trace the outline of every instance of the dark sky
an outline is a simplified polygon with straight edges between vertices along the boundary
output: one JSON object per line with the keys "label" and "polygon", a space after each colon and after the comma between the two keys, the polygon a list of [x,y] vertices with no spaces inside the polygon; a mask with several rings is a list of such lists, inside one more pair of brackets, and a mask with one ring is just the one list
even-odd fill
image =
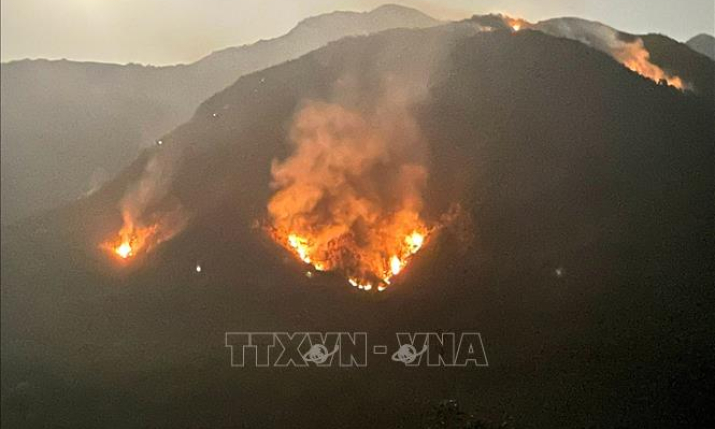
{"label": "dark sky", "polygon": [[[253,42],[262,38],[272,38],[284,33],[305,17],[336,10],[368,11],[386,1],[375,0],[59,0],[1,0],[2,61],[23,58],[62,58],[111,62],[138,62],[158,65],[192,61],[220,48]],[[464,18],[476,13],[503,12],[533,20],[569,15],[598,20],[623,30],[633,32],[661,32],[682,41],[700,32],[715,32],[715,9],[713,0],[427,0],[399,0],[392,2],[417,8],[438,18],[451,19]]]}

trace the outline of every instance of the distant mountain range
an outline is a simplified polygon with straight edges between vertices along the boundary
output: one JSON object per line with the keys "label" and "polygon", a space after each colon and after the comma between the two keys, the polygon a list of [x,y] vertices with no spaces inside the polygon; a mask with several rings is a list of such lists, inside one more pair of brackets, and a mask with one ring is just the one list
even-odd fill
{"label": "distant mountain range", "polygon": [[[484,20],[478,18],[421,29],[393,29],[362,37],[343,38],[296,59],[247,74],[200,104],[193,116],[134,159],[126,148],[113,154],[129,165],[89,197],[2,229],[2,390],[4,427],[45,427],[58,422],[67,427],[335,427],[451,427],[429,417],[433,405],[456,397],[466,413],[485,414],[495,427],[536,428],[573,427],[711,427],[715,360],[712,353],[713,290],[713,138],[715,100],[641,77],[590,43],[541,31],[483,30]],[[364,294],[333,273],[315,273],[268,237],[262,226],[274,187],[274,166],[295,152],[294,139],[303,135],[320,143],[336,129],[348,128],[346,141],[373,132],[357,119],[377,110],[375,123],[394,113],[388,101],[405,102],[403,114],[394,121],[425,144],[424,216],[438,222],[456,203],[463,222],[445,223],[386,293]],[[371,344],[394,344],[394,332],[480,331],[484,337],[490,368],[403,368],[374,356],[367,368],[230,368],[225,331],[274,331],[321,331],[351,330],[369,332]],[[155,219],[179,206],[190,219],[181,233],[123,267],[99,245],[123,225],[118,205],[136,193],[144,219]],[[642,37],[654,63],[697,83],[689,58],[708,59],[669,39]],[[298,111],[309,103],[355,112],[344,121],[335,118],[321,133],[291,128]],[[379,195],[388,191],[391,157],[382,157],[373,171],[377,185],[366,190]],[[106,114],[95,104],[81,115]]]}
{"label": "distant mountain range", "polygon": [[336,12],[305,19],[286,35],[252,44],[218,51],[192,64],[164,67],[91,63],[69,61],[25,60],[1,64],[2,132],[2,222],[7,223],[75,199],[95,189],[133,161],[140,149],[151,145],[165,133],[189,119],[201,102],[232,83],[242,75],[293,59],[343,37],[367,34],[397,27],[425,27],[435,25],[438,21],[414,9],[393,5],[386,5],[366,13]]}
{"label": "distant mountain range", "polygon": [[707,34],[700,34],[690,39],[687,43],[687,45],[696,51],[710,58],[715,61],[715,37],[711,35]]}

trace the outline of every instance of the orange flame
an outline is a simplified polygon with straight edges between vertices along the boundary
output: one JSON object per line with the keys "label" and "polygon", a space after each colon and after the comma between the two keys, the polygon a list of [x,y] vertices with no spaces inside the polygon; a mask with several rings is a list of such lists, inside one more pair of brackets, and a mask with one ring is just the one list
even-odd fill
{"label": "orange flame", "polygon": [[516,18],[505,16],[503,21],[515,32],[517,32],[530,26],[532,24],[525,20],[520,18]]}
{"label": "orange flame", "polygon": [[398,256],[392,256],[390,263],[391,271],[392,275],[398,275],[402,268],[402,262]]}
{"label": "orange flame", "polygon": [[132,222],[127,222],[125,219],[125,224],[118,233],[116,239],[105,242],[101,247],[109,251],[117,257],[123,260],[127,260],[135,256],[143,251],[146,251],[152,241],[156,231],[156,225],[148,227],[138,227]]}
{"label": "orange flame", "polygon": [[430,231],[420,215],[422,205],[421,190],[426,179],[426,170],[414,156],[420,146],[419,134],[410,116],[398,109],[368,117],[335,104],[313,103],[307,105],[297,116],[291,133],[296,152],[283,162],[274,162],[272,172],[276,190],[267,207],[272,222],[269,231],[273,238],[303,262],[320,271],[340,272],[352,286],[365,291],[385,289],[393,277],[401,273],[414,254],[422,248]]}
{"label": "orange flame", "polygon": [[[378,248],[362,248],[357,246],[350,234],[340,237],[335,241],[320,243],[313,239],[293,233],[284,234],[274,229],[274,238],[288,249],[303,262],[314,267],[318,271],[344,271],[348,276],[348,283],[357,288],[368,291],[376,286],[381,293],[394,277],[401,273],[412,257],[422,248],[429,231],[421,223],[419,229],[406,234],[402,240],[395,234],[384,234],[385,240]],[[399,231],[404,227],[394,226]],[[392,251],[392,256],[387,256]]]}
{"label": "orange flame", "polygon": [[[189,218],[183,209],[181,203],[176,200],[171,201],[166,198],[171,188],[173,167],[177,155],[170,151],[161,151],[156,153],[147,160],[142,173],[135,182],[128,186],[118,205],[121,213],[123,223],[121,228],[114,238],[109,239],[98,246],[121,260],[126,261],[142,253],[148,252],[155,246],[170,239],[183,230],[187,223]],[[160,139],[157,144],[162,145]],[[151,206],[153,210],[146,210]]]}
{"label": "orange flame", "polygon": [[650,54],[645,48],[640,38],[637,42],[626,44],[613,53],[615,59],[621,63],[627,68],[657,83],[663,82],[682,91],[688,89],[687,86],[680,77],[670,75],[650,61]]}
{"label": "orange flame", "polygon": [[625,35],[612,28],[597,23],[566,20],[558,21],[556,22],[545,21],[536,25],[539,30],[556,37],[562,37],[578,41],[610,55],[618,62],[628,69],[658,84],[666,84],[682,91],[693,90],[691,86],[680,77],[671,74],[652,62],[650,53],[647,49],[641,37]]}
{"label": "orange flame", "polygon": [[126,241],[124,242],[123,242],[117,247],[114,250],[117,255],[124,259],[128,258],[128,257],[133,255],[133,250],[130,242]]}

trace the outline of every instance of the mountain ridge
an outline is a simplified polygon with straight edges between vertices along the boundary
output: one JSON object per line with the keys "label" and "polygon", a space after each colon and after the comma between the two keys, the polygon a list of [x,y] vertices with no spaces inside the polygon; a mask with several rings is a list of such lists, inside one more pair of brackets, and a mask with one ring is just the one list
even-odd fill
{"label": "mountain ridge", "polygon": [[[292,32],[270,40],[220,51],[191,64],[161,67],[133,64],[127,65],[61,60],[24,60],[2,64],[2,108],[4,117],[2,156],[3,185],[2,200],[3,224],[79,197],[95,188],[90,179],[92,175],[110,177],[130,162],[140,148],[150,146],[154,140],[189,119],[198,105],[208,97],[232,83],[243,74],[289,60],[341,37],[377,31],[397,25],[433,25],[439,22],[415,10],[396,6],[359,13],[343,13],[329,17],[314,17],[307,22],[331,27],[323,33],[312,31],[306,36]],[[345,16],[356,22],[345,26]],[[340,18],[342,25],[331,24],[336,17]],[[63,88],[75,88],[72,94]],[[62,128],[62,123],[75,125]],[[305,28],[305,23],[294,28]]]}
{"label": "mountain ridge", "polygon": [[[190,121],[168,134],[164,145],[147,150],[105,188],[65,209],[3,231],[2,343],[5,410],[2,423],[21,421],[27,413],[37,422],[59,420],[90,427],[96,415],[116,426],[219,426],[233,420],[248,426],[335,427],[423,427],[429,404],[456,397],[463,407],[510,420],[515,427],[636,427],[707,426],[707,393],[693,386],[713,379],[706,369],[695,382],[686,367],[711,368],[707,327],[713,316],[702,307],[712,295],[708,248],[714,243],[710,224],[712,102],[638,77],[603,53],[570,40],[530,31],[474,33],[466,26],[453,25],[422,30],[396,30],[338,41],[300,58],[244,76],[203,103]],[[382,294],[361,293],[333,274],[305,276],[306,266],[267,238],[253,222],[265,215],[273,160],[290,156],[286,127],[304,99],[332,101],[334,83],[347,74],[356,74],[357,99],[340,100],[355,111],[377,100],[385,74],[409,75],[426,58],[436,58],[427,97],[417,101],[412,110],[430,146],[431,162],[426,204],[436,212],[455,200],[472,217],[474,238],[465,244],[462,229],[442,232],[415,259],[402,280]],[[391,344],[391,331],[480,331],[484,337],[490,368],[401,369],[375,359],[358,374],[345,369],[264,371],[230,368],[224,336],[225,331],[332,331],[341,329],[366,331],[377,344]],[[120,227],[117,203],[140,177],[152,156],[169,151],[184,154],[168,199],[179,199],[194,217],[186,230],[141,261],[135,270],[121,271],[96,244]],[[45,406],[23,411],[24,402]],[[198,260],[204,267],[200,276],[194,270]],[[276,401],[287,411],[274,413]]]}
{"label": "mountain ridge", "polygon": [[[237,77],[295,57],[346,35],[357,35],[396,26],[431,26],[440,23],[417,10],[394,5],[385,5],[368,12],[339,12],[305,19],[286,35],[253,44],[219,50],[194,63],[163,67],[132,64],[124,66],[101,63],[60,60],[25,60],[2,65],[2,103],[5,119],[3,130],[3,222],[9,222],[92,192],[131,160],[138,151],[149,146],[163,134],[190,119],[202,101],[234,82]],[[696,82],[696,89],[706,97],[715,96],[715,90],[711,84],[714,67],[699,56],[693,58],[683,45],[662,36],[646,35],[641,38],[657,64],[682,75],[686,81]],[[310,30],[311,26],[331,21],[325,32]],[[58,87],[73,88],[73,92],[59,91]],[[344,26],[345,19],[359,22]],[[602,28],[612,28],[600,23],[591,23]],[[73,127],[62,127],[62,123],[73,123]]]}
{"label": "mountain ridge", "polygon": [[697,35],[687,41],[686,44],[696,51],[702,54],[715,61],[715,36],[705,33]]}

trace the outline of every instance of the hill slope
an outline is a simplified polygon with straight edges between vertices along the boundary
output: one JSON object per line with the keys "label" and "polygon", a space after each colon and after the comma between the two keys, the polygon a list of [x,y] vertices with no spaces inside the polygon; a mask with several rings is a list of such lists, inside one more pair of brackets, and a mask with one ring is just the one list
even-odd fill
{"label": "hill slope", "polygon": [[[341,40],[299,59],[246,76],[202,104],[192,120],[166,136],[163,147],[151,149],[101,191],[68,207],[3,231],[2,311],[3,425],[40,426],[47,421],[108,427],[153,426],[425,427],[429,405],[453,397],[466,409],[498,422],[510,415],[516,427],[707,427],[713,423],[705,411],[712,398],[713,364],[710,348],[712,259],[713,103],[640,78],[604,54],[578,43],[532,31],[476,33],[469,25],[451,25],[424,30],[394,30],[372,36]],[[456,201],[473,222],[439,235],[416,259],[399,284],[380,295],[361,294],[331,274],[307,278],[303,267],[252,225],[266,216],[272,160],[288,157],[287,132],[295,112],[308,100],[338,102],[359,112],[373,108],[391,75],[422,84],[409,88],[429,90],[409,105],[431,152],[425,214],[434,218]],[[393,344],[392,331],[479,331],[484,335],[489,369],[403,369],[376,357],[364,370],[260,370],[229,368],[224,331],[367,331],[375,343]],[[170,189],[152,204],[152,211],[178,200],[191,216],[189,228],[126,271],[113,266],[96,244],[119,228],[117,204],[153,157],[177,161]],[[335,98],[335,87],[360,88],[352,97]],[[200,276],[193,271],[198,260],[205,269]]]}
{"label": "hill slope", "polygon": [[712,84],[715,79],[715,64],[692,51],[689,47],[666,36],[655,34],[635,35],[622,32],[601,23],[577,18],[556,18],[537,23],[531,28],[556,36],[579,41],[609,54],[624,64],[630,64],[629,68],[635,68],[650,72],[651,76],[663,79],[672,78],[679,83],[683,83],[685,89],[693,91],[703,97],[709,99],[715,98],[715,89]]}
{"label": "hill slope", "polygon": [[105,180],[112,177],[134,159],[140,148],[149,146],[164,133],[189,119],[198,105],[207,98],[234,82],[241,75],[295,58],[339,38],[370,33],[397,27],[423,27],[435,25],[437,21],[413,9],[388,4],[366,13],[336,12],[304,20],[286,35],[250,45],[226,49],[212,54],[192,64],[167,67],[126,66],[68,61],[21,61],[2,64],[1,93],[3,118],[2,141],[2,222],[6,223],[74,199],[94,189]]}

